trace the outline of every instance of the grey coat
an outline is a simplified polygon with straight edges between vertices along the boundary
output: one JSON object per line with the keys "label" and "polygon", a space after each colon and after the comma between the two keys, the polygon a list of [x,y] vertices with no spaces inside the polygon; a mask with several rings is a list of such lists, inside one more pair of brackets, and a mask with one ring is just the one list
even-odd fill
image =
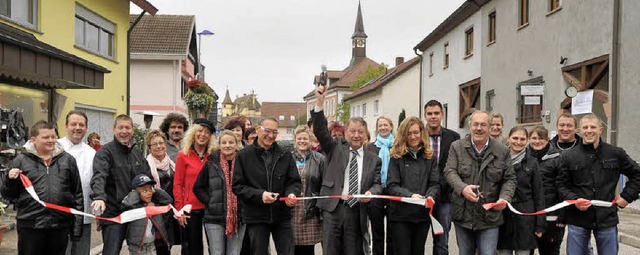
{"label": "grey coat", "polygon": [[[497,140],[490,138],[489,145],[485,150],[482,157],[477,157],[471,141],[471,137],[467,136],[463,139],[454,142],[451,146],[447,163],[444,173],[446,180],[453,189],[451,197],[452,204],[451,213],[452,221],[465,228],[473,230],[480,230],[497,227],[503,223],[504,219],[501,211],[489,210],[484,210],[481,204],[495,202],[500,198],[510,202],[516,188],[516,175],[511,162],[511,157],[509,149]],[[462,195],[462,190],[468,185],[479,185],[482,196],[477,204],[469,201]]]}

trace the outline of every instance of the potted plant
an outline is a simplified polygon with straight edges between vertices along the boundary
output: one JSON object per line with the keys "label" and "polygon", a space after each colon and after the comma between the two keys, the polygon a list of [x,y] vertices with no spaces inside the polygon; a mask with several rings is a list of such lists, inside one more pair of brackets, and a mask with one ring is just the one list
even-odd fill
{"label": "potted plant", "polygon": [[213,98],[210,87],[205,83],[199,80],[192,80],[187,83],[187,88],[188,90],[183,99],[189,111],[189,114],[192,119],[197,118],[202,118],[206,116],[206,114],[210,112],[213,104]]}

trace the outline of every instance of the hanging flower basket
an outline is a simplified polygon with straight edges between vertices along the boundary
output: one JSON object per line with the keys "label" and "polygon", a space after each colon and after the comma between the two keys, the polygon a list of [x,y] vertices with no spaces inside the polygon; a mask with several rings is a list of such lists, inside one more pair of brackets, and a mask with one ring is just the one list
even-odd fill
{"label": "hanging flower basket", "polygon": [[207,84],[198,80],[192,80],[187,83],[187,88],[188,90],[183,99],[189,111],[189,113],[192,118],[199,117],[204,117],[210,112],[213,105],[213,97],[211,94],[211,90]]}

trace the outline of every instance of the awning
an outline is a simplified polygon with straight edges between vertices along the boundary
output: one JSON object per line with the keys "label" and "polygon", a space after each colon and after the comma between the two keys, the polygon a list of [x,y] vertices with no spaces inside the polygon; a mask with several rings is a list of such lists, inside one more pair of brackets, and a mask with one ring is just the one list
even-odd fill
{"label": "awning", "polygon": [[109,70],[72,54],[40,41],[30,33],[21,30],[0,22],[0,82],[17,84],[36,87],[59,88],[81,88],[102,89],[104,85],[104,73],[110,73]]}

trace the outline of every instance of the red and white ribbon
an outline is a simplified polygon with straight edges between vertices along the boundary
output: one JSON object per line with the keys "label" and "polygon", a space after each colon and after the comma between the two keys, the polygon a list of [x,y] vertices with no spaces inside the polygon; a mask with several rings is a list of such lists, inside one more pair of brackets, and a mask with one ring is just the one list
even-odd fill
{"label": "red and white ribbon", "polygon": [[171,205],[161,206],[150,206],[129,210],[126,211],[116,217],[110,218],[92,215],[75,209],[50,203],[40,200],[31,182],[26,175],[20,173],[20,178],[26,190],[31,196],[36,201],[47,208],[57,210],[62,212],[94,218],[113,222],[121,224],[157,215],[166,213],[172,210],[176,217],[183,217],[185,213],[189,213],[191,209],[191,205],[189,204],[185,205],[181,210],[178,210]]}
{"label": "red and white ribbon", "polygon": [[[509,203],[503,200],[496,202],[483,204],[483,209],[487,210],[491,209],[497,206],[506,204],[510,210],[512,212],[519,215],[529,216],[538,215],[549,213],[571,205],[585,203],[590,202],[588,201],[570,200],[566,200],[550,207],[534,212],[528,212],[524,213],[517,210]],[[615,197],[613,201],[609,202],[600,200],[590,200],[591,206],[606,207],[610,207],[616,205],[618,197]]]}
{"label": "red and white ribbon", "polygon": [[416,198],[395,196],[385,195],[368,195],[358,194],[356,195],[339,195],[323,196],[301,197],[292,198],[286,197],[280,197],[279,200],[284,201],[292,199],[299,200],[326,199],[344,199],[355,198],[360,199],[364,198],[371,199],[384,199],[401,202],[424,206],[429,208],[429,215],[431,219],[432,230],[434,235],[441,235],[445,233],[442,226],[434,216],[433,218],[433,209],[435,202],[431,199],[423,198]]}

